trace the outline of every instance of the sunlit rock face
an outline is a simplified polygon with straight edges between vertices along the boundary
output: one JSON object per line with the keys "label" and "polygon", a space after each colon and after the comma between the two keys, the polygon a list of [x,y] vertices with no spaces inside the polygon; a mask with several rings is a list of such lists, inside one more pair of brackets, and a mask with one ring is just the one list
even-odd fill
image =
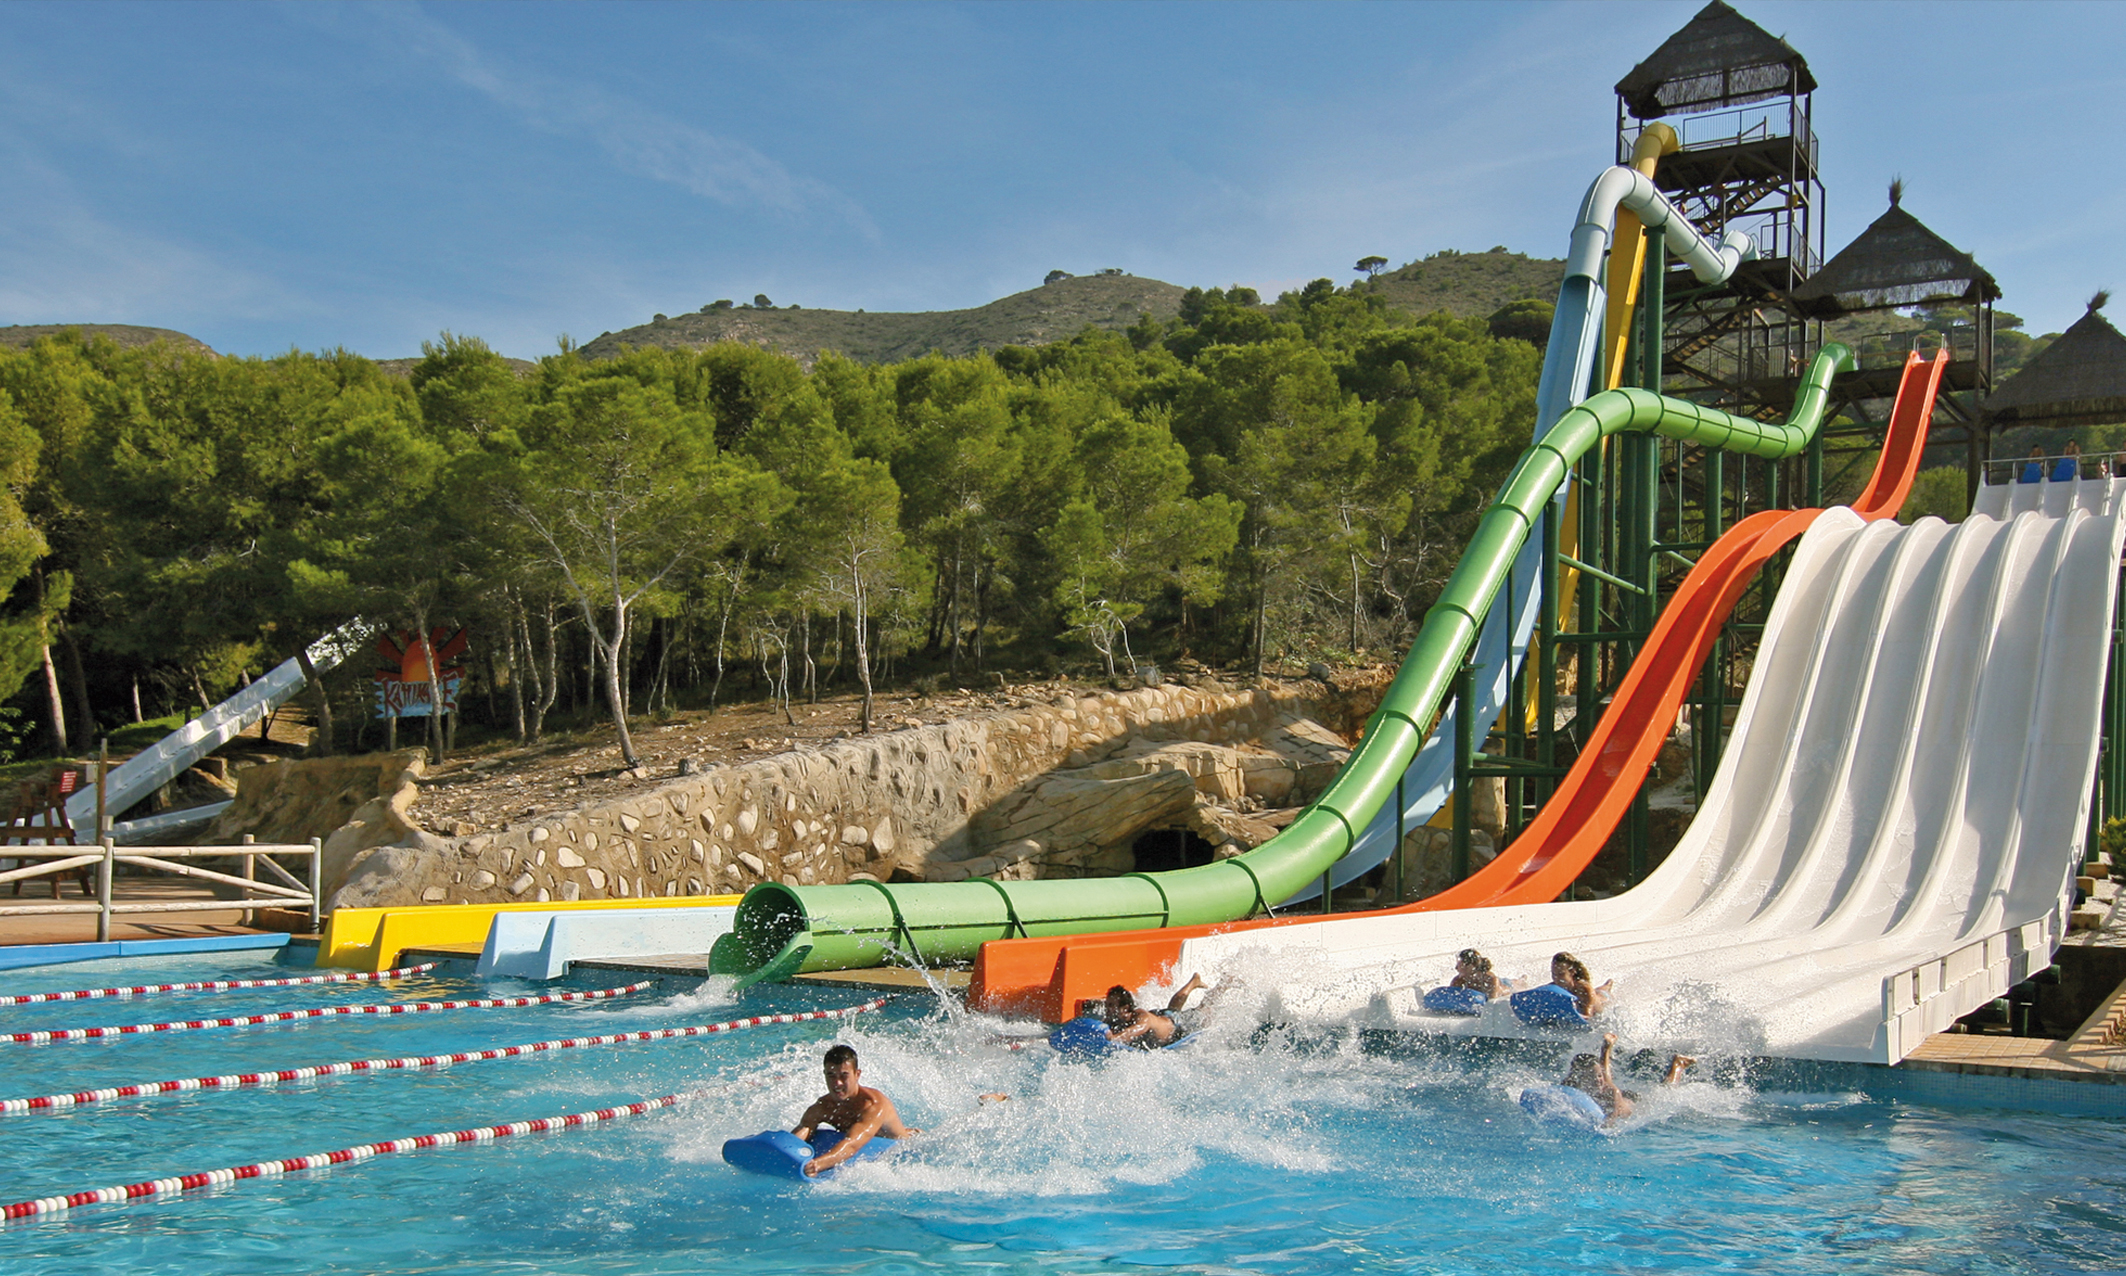
{"label": "sunlit rock face", "polygon": [[332,907],[731,894],[767,880],[806,886],[860,880],[1103,875],[1133,869],[1132,843],[1149,829],[1184,829],[1229,855],[1261,843],[1281,825],[1280,811],[1305,804],[1332,778],[1387,682],[1384,674],[1335,685],[1314,679],[1239,689],[1209,681],[1076,696],[699,771],[609,802],[547,816],[491,834],[447,840],[417,833],[351,857]]}

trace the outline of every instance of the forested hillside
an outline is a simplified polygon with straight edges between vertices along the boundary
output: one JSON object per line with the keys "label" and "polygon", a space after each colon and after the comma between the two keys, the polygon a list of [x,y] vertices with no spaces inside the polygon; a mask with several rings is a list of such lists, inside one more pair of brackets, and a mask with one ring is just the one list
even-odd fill
{"label": "forested hillside", "polygon": [[[583,345],[585,357],[605,359],[633,346],[694,350],[717,341],[742,341],[810,361],[822,351],[832,351],[862,363],[892,362],[934,352],[958,356],[1013,345],[1041,345],[1076,335],[1087,328],[1122,332],[1148,315],[1160,324],[1176,317],[1185,290],[1169,283],[1115,272],[1073,277],[1058,269],[1043,285],[976,308],[954,311],[872,313],[809,309],[759,296],[751,303],[713,301],[694,313],[655,316],[649,323],[601,336]],[[1482,253],[1444,252],[1370,278],[1360,289],[1416,317],[1441,312],[1463,318],[1485,318],[1514,300],[1555,298],[1562,275],[1563,261],[1532,258],[1498,248]]]}
{"label": "forested hillside", "polygon": [[[1167,319],[1141,312],[1124,332],[1089,331],[1046,345],[869,365],[830,353],[809,364],[743,343],[633,351],[602,361],[562,352],[522,375],[476,339],[445,335],[401,378],[349,353],[249,359],[61,334],[0,354],[0,684],[26,727],[68,721],[76,748],[98,729],[219,695],[354,615],[411,628],[464,624],[472,633],[470,712],[535,736],[548,712],[609,710],[626,752],[625,717],[713,701],[738,666],[760,671],[786,697],[866,684],[881,671],[975,679],[1000,669],[1100,673],[1187,656],[1231,664],[1400,647],[1423,615],[1484,499],[1528,440],[1540,355],[1529,341],[1494,336],[1483,321],[1407,314],[1375,292],[1320,281],[1265,307],[1250,293],[1188,290]],[[372,661],[359,657],[329,681],[344,737]]]}
{"label": "forested hillside", "polygon": [[957,311],[871,313],[778,306],[764,295],[743,306],[727,300],[709,303],[694,313],[655,316],[650,323],[597,337],[582,347],[587,358],[609,358],[629,348],[697,349],[717,341],[739,341],[791,355],[808,364],[824,350],[865,363],[893,362],[934,352],[958,356],[1015,345],[1040,345],[1070,337],[1086,329],[1121,331],[1148,315],[1161,324],[1176,316],[1184,289],[1168,283],[1116,273],[1079,277],[1066,276],[979,307]]}

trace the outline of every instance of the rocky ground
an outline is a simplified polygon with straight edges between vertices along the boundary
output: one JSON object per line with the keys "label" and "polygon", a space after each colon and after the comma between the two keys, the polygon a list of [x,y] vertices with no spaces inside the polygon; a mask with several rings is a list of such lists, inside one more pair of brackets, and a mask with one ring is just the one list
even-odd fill
{"label": "rocky ground", "polygon": [[[608,718],[552,726],[537,743],[520,744],[508,736],[470,736],[420,780],[422,794],[409,813],[424,829],[448,837],[494,831],[542,815],[617,797],[697,768],[743,762],[790,751],[815,748],[860,734],[861,694],[837,693],[812,704],[794,698],[786,715],[781,704],[767,700],[727,704],[714,711],[685,709],[667,720],[639,719],[632,726],[641,769],[626,770]],[[930,694],[906,688],[874,696],[873,732],[934,724],[955,718],[1049,702],[1064,694],[1083,695],[1105,689],[1104,684],[1056,681],[999,683],[993,690],[952,690]],[[222,800],[229,795],[207,779],[244,766],[300,754],[312,735],[308,718],[291,701],[274,722],[270,742],[261,742],[253,732],[229,745],[179,787],[177,804]],[[419,744],[418,729],[402,723],[401,745]]]}

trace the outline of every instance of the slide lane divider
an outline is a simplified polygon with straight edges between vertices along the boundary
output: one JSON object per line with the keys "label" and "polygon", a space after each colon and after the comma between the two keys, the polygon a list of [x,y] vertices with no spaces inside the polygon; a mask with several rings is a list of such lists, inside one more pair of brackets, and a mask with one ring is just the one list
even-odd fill
{"label": "slide lane divider", "polygon": [[271,979],[206,981],[0,996],[0,1006],[106,998],[126,998],[163,993],[280,987],[318,984],[379,981],[410,977],[432,971],[439,963],[430,963],[377,972],[344,972],[324,975]]}
{"label": "slide lane divider", "polygon": [[625,996],[648,988],[659,982],[655,978],[624,986],[594,990],[521,997],[308,1008],[260,1015],[5,1034],[0,1034],[0,1044],[38,1044],[214,1028],[251,1026],[352,1015],[392,1015],[432,1013],[465,1009],[507,1008],[580,1001],[587,1002]]}
{"label": "slide lane divider", "polygon": [[882,1008],[890,998],[882,997],[857,1005],[838,1009],[750,1017],[713,1024],[553,1040],[486,1050],[439,1055],[348,1061],[261,1073],[233,1074],[151,1082],[65,1094],[0,1100],[0,1116],[63,1110],[94,1103],[183,1092],[216,1092],[332,1077],[398,1070],[438,1069],[466,1063],[522,1057],[559,1050],[697,1037],[763,1026],[844,1018]]}

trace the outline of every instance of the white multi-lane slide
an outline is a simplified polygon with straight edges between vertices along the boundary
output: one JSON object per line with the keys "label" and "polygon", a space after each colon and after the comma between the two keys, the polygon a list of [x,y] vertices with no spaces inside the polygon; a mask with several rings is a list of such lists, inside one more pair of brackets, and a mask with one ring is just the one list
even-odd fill
{"label": "white multi-lane slide", "polygon": [[1272,1011],[1288,1019],[1497,1036],[1520,1032],[1502,1002],[1470,1021],[1424,1015],[1416,997],[1449,978],[1455,951],[1473,945],[1494,958],[1500,973],[1541,983],[1551,953],[1570,949],[1615,986],[1616,1005],[1603,1022],[1638,1046],[1662,1045],[1752,1055],[1889,1063],[2049,962],[2063,931],[2091,799],[2111,619],[2126,521],[2126,479],[1985,487],[1965,522],[1866,523],[1844,509],[1827,512],[1797,544],[1720,768],[1681,843],[1642,885],[1610,900],[1388,915],[1192,938],[1183,943],[1179,971],[1277,971]]}

